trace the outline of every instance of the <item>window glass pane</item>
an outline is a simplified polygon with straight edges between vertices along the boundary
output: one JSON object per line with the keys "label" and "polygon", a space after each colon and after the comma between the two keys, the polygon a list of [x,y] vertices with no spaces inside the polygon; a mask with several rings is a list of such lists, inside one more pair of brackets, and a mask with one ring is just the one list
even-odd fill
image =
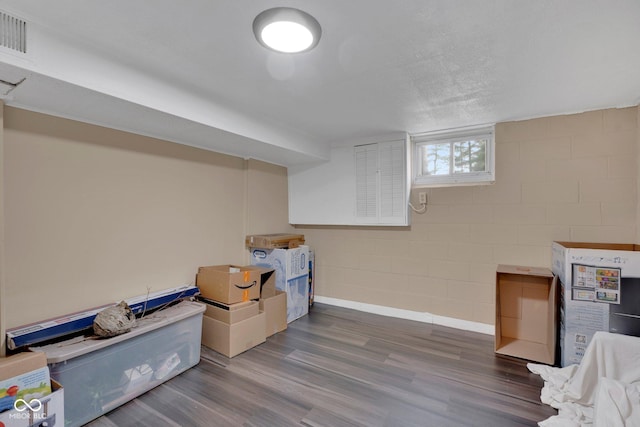
{"label": "window glass pane", "polygon": [[420,134],[411,137],[414,144],[414,166],[413,185],[420,186],[443,187],[453,185],[472,185],[495,182],[495,153],[494,126],[487,126],[455,131],[446,131]]}
{"label": "window glass pane", "polygon": [[485,159],[487,139],[480,139],[478,140],[472,140],[457,142],[453,143],[454,159],[454,169],[453,173],[460,173],[481,172],[485,171]]}
{"label": "window glass pane", "polygon": [[450,174],[450,169],[451,145],[448,143],[443,143],[441,144],[428,144],[422,145],[420,150],[422,162],[422,175],[446,175]]}

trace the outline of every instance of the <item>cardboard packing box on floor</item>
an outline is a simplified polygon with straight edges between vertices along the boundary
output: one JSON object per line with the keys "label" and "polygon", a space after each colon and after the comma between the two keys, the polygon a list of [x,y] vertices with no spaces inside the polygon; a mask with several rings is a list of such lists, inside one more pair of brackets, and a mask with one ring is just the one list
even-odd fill
{"label": "cardboard packing box on floor", "polygon": [[61,384],[53,380],[50,381],[52,393],[38,399],[29,401],[30,407],[14,409],[8,410],[0,413],[0,426],[13,427],[53,426],[65,426],[64,397],[64,390]]}
{"label": "cardboard packing box on floor", "polygon": [[560,326],[559,330],[560,364],[564,366],[580,363],[587,347],[597,331],[605,331],[636,336],[640,336],[640,246],[631,244],[591,243],[577,242],[552,242],[552,270],[558,277],[560,284]]}
{"label": "cardboard packing box on floor", "polygon": [[556,340],[556,296],[557,282],[556,278],[548,268],[527,267],[507,265],[499,265],[496,272],[496,310],[495,333],[495,352],[501,354],[517,357],[553,365],[555,360]]}
{"label": "cardboard packing box on floor", "polygon": [[309,254],[309,247],[305,245],[292,249],[273,249],[251,248],[250,253],[250,261],[251,265],[262,267],[274,268],[276,273],[276,289],[287,293],[287,320],[289,323],[307,314],[309,309],[309,284],[308,280],[309,268],[308,260]]}
{"label": "cardboard packing box on floor", "polygon": [[64,425],[64,391],[60,384],[50,379],[46,355],[41,352],[25,352],[4,358],[0,358],[0,412],[0,425],[16,427],[39,425],[55,425],[57,420],[59,424]]}
{"label": "cardboard packing box on floor", "polygon": [[208,302],[207,308],[203,317],[202,344],[228,357],[233,357],[266,341],[266,330],[265,326],[266,318],[265,312],[259,312],[259,305],[258,301],[252,301],[227,305]]}
{"label": "cardboard packing box on floor", "polygon": [[260,289],[261,271],[255,267],[247,266],[219,265],[217,266],[208,266],[199,268],[196,278],[196,284],[200,290],[200,294],[204,297],[216,301],[231,304],[260,298]]}
{"label": "cardboard packing box on floor", "polygon": [[206,303],[206,307],[204,315],[210,318],[229,324],[233,324],[258,315],[259,313],[259,305],[258,301],[250,301],[232,304],[225,304],[201,298],[201,301]]}
{"label": "cardboard packing box on floor", "polygon": [[265,332],[267,337],[268,337],[287,329],[287,296],[285,292],[281,291],[275,291],[275,295],[267,298],[263,298],[259,300],[260,310],[264,312],[266,316],[265,323]]}
{"label": "cardboard packing box on floor", "polygon": [[235,356],[260,344],[266,341],[265,326],[265,313],[263,312],[257,315],[233,324],[228,324],[204,315],[203,320],[202,343],[206,346],[230,358]]}
{"label": "cardboard packing box on floor", "polygon": [[276,276],[275,269],[266,267],[258,267],[252,266],[252,268],[256,268],[260,270],[261,277],[260,282],[260,298],[267,298],[272,297],[276,295]]}

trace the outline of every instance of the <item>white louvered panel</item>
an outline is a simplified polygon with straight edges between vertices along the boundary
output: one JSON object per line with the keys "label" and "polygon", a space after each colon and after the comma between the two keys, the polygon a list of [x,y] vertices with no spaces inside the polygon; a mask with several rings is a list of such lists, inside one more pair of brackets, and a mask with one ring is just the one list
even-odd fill
{"label": "white louvered panel", "polygon": [[374,219],[378,217],[378,196],[377,192],[378,182],[378,153],[376,144],[369,144],[354,147],[356,174],[356,217],[363,220],[369,219]]}
{"label": "white louvered panel", "polygon": [[394,141],[379,144],[380,178],[380,215],[381,219],[403,217],[405,210],[405,183],[406,177],[404,143],[403,141]]}
{"label": "white louvered panel", "polygon": [[12,16],[0,11],[0,46],[8,48],[22,53],[26,53],[26,22],[18,18]]}
{"label": "white louvered panel", "polygon": [[289,223],[294,224],[354,225],[365,226],[408,226],[410,220],[407,207],[409,186],[408,161],[408,140],[386,143],[394,140],[390,138],[384,142],[356,145],[344,145],[331,148],[329,161],[318,165],[292,167],[288,168],[289,198]]}

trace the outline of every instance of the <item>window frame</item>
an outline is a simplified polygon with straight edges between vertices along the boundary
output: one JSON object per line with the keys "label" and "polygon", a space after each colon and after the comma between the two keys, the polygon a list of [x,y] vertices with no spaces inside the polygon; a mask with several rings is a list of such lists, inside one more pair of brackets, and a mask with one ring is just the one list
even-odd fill
{"label": "window frame", "polygon": [[[410,135],[412,146],[412,187],[438,187],[472,185],[487,185],[495,182],[495,125],[485,125],[483,126]],[[449,144],[450,152],[454,151],[453,144],[461,142],[486,138],[488,140],[485,149],[485,171],[456,173],[452,172],[454,160],[450,158],[450,173],[440,175],[422,175],[418,172],[423,170],[423,161],[420,155],[421,146],[437,144]]]}

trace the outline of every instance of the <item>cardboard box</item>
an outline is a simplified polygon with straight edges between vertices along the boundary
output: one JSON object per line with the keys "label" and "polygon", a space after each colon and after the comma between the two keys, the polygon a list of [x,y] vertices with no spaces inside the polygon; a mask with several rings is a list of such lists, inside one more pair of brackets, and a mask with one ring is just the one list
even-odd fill
{"label": "cardboard box", "polygon": [[589,243],[579,242],[552,242],[552,270],[559,277],[560,297],[559,357],[561,366],[566,366],[580,363],[588,345],[597,331],[605,331],[640,336],[640,246],[631,244]]}
{"label": "cardboard box", "polygon": [[260,282],[261,276],[260,271],[254,268],[245,266],[223,265],[217,266],[208,266],[199,268],[196,278],[196,284],[200,290],[201,295],[205,298],[224,303],[231,304],[260,298]]}
{"label": "cardboard box", "polygon": [[553,365],[555,361],[556,337],[556,315],[557,311],[556,300],[556,278],[549,269],[506,265],[499,265],[496,274],[496,310],[495,333],[495,352],[501,354],[512,356]]}
{"label": "cardboard box", "polygon": [[287,296],[285,292],[281,291],[276,291],[276,295],[263,299],[259,300],[260,310],[264,312],[266,316],[265,323],[266,338],[277,333],[287,329]]}
{"label": "cardboard box", "polygon": [[272,297],[276,295],[276,276],[275,269],[266,267],[255,267],[260,268],[261,272],[260,289],[261,289],[260,298],[268,298]]}
{"label": "cardboard box", "polygon": [[15,409],[19,409],[23,406],[25,401],[34,398],[41,398],[51,393],[50,378],[46,355],[40,352],[26,352],[0,359],[0,411]]}
{"label": "cardboard box", "polygon": [[246,247],[253,248],[274,249],[279,248],[284,249],[295,248],[305,243],[304,235],[298,234],[277,233],[275,234],[253,235],[246,235]]}
{"label": "cardboard box", "polygon": [[46,355],[41,352],[23,352],[10,356],[0,358],[0,381],[8,380],[12,378],[47,366],[47,362]]}
{"label": "cardboard box", "polygon": [[230,324],[205,316],[203,317],[202,332],[202,344],[228,357],[233,357],[266,341],[265,324],[266,316],[264,312],[261,312],[257,315],[236,323]]}
{"label": "cardboard box", "polygon": [[309,247],[303,245],[294,249],[270,249],[252,248],[250,252],[250,264],[255,266],[274,268],[276,273],[276,289],[287,293],[287,321],[291,322],[307,314],[309,307],[309,287],[308,278],[309,268],[308,261]]}
{"label": "cardboard box", "polygon": [[258,301],[250,301],[232,304],[229,305],[205,299],[201,299],[201,301],[207,303],[204,315],[222,322],[229,324],[237,323],[244,320],[259,314],[259,305]]}
{"label": "cardboard box", "polygon": [[64,397],[64,390],[60,383],[51,379],[50,386],[52,392],[44,397],[29,399],[29,407],[10,410],[0,413],[0,426],[15,427],[54,426],[65,426]]}

